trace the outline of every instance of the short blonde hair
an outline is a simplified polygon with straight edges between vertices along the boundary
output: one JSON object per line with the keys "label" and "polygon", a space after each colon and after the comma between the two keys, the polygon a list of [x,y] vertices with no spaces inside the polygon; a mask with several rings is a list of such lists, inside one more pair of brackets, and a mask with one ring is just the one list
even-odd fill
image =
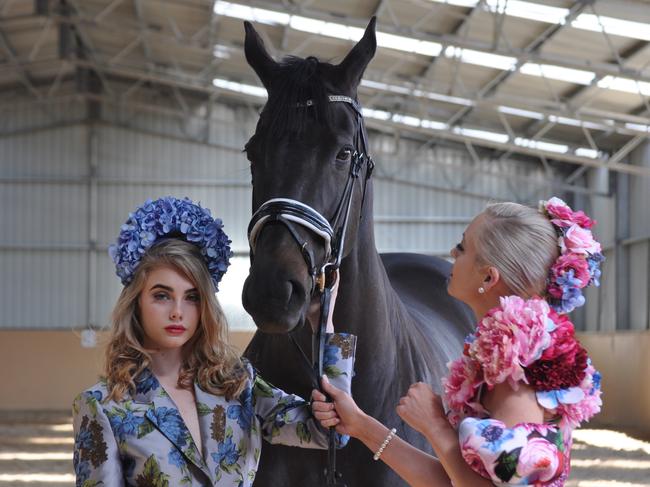
{"label": "short blonde hair", "polygon": [[210,276],[205,260],[197,246],[177,238],[168,238],[155,243],[143,256],[136,270],[132,282],[123,288],[112,313],[112,331],[107,348],[104,370],[109,392],[108,399],[121,400],[126,393],[135,394],[135,380],[151,362],[151,355],[143,348],[144,330],[139,318],[138,299],[150,272],[162,266],[173,268],[194,284],[200,296],[200,320],[196,331],[186,345],[189,351],[185,356],[178,382],[179,387],[192,390],[195,379],[206,392],[225,396],[229,399],[240,396],[248,377],[238,353],[229,345],[227,321],[215,294],[215,288]]}
{"label": "short blonde hair", "polygon": [[488,204],[484,212],[485,218],[479,232],[476,245],[479,263],[486,264],[494,267],[499,271],[504,282],[513,293],[525,298],[536,296],[545,297],[550,268],[559,256],[558,238],[555,229],[549,219],[536,209],[513,202]]}

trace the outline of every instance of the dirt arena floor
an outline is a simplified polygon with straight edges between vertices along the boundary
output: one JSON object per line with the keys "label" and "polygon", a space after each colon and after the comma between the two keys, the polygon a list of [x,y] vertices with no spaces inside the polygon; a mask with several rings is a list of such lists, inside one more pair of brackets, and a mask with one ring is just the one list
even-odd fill
{"label": "dirt arena floor", "polygon": [[[74,476],[72,468],[73,435],[70,416],[65,413],[16,413],[0,412],[0,487],[20,486],[69,487],[74,486]],[[644,438],[631,432],[624,432],[611,429],[584,429],[576,431],[572,463],[572,474],[566,487],[650,487],[650,438]]]}

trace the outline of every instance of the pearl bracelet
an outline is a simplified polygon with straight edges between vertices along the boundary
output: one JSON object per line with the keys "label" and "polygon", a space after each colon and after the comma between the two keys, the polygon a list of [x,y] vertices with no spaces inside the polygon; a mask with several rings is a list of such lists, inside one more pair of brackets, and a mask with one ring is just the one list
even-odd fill
{"label": "pearl bracelet", "polygon": [[392,428],[387,435],[380,447],[374,455],[372,459],[376,461],[378,460],[385,449],[394,436],[396,436],[396,428]]}

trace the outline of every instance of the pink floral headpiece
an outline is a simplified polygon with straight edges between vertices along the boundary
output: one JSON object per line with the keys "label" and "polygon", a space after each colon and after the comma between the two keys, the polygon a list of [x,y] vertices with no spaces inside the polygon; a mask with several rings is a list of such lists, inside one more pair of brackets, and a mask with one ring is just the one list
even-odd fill
{"label": "pink floral headpiece", "polygon": [[549,274],[547,290],[549,303],[553,309],[559,313],[567,313],[584,304],[585,300],[581,290],[592,284],[599,286],[599,279],[601,275],[600,266],[604,259],[600,243],[594,239],[590,229],[597,223],[581,211],[574,212],[562,199],[554,197],[546,201],[540,201],[540,212],[547,216],[556,229],[561,254],[552,267]]}

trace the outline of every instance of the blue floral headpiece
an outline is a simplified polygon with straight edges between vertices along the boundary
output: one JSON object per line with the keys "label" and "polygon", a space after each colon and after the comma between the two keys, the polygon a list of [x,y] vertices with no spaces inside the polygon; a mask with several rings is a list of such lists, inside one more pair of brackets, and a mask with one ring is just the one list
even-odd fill
{"label": "blue floral headpiece", "polygon": [[221,219],[213,219],[209,210],[193,202],[188,198],[179,199],[169,196],[154,201],[148,200],[133,212],[122,226],[116,243],[109,246],[109,253],[116,266],[116,273],[125,287],[131,282],[142,257],[153,244],[162,237],[181,238],[199,247],[206,261],[211,277],[216,289],[229,264],[229,258],[233,255],[229,245],[231,241],[222,229],[223,225]]}

